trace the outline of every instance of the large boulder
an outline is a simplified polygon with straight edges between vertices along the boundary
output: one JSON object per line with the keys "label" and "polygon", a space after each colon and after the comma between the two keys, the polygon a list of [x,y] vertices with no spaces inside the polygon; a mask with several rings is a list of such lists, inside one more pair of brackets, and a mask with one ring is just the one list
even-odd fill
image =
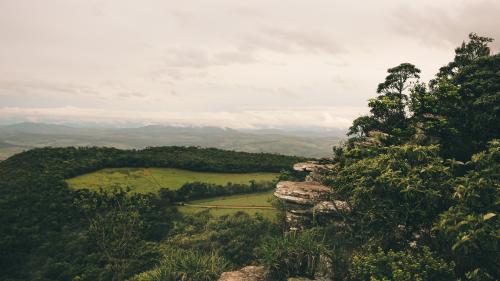
{"label": "large boulder", "polygon": [[330,195],[330,188],[321,184],[317,182],[303,182],[281,181],[276,185],[276,189],[274,195],[278,198],[291,203],[302,205],[308,205],[313,206],[319,202],[328,200]]}
{"label": "large boulder", "polygon": [[326,186],[314,181],[299,182],[285,181],[281,181],[276,186],[274,196],[283,201],[285,208],[285,215],[286,221],[290,230],[298,230],[307,228],[316,223],[327,223],[338,220],[341,216],[341,213],[349,212],[350,210],[348,203],[340,200],[334,200],[330,187]]}
{"label": "large boulder", "polygon": [[248,266],[239,270],[230,272],[223,272],[218,281],[265,281],[266,279],[266,272],[263,266]]}

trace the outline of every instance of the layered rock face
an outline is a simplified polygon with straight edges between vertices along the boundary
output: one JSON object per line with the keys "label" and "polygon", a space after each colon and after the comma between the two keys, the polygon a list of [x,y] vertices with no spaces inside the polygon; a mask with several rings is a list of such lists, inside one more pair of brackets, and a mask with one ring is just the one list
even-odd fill
{"label": "layered rock face", "polygon": [[309,227],[314,220],[318,221],[333,220],[341,212],[345,212],[349,211],[348,204],[344,201],[332,199],[331,188],[320,183],[323,174],[325,170],[327,171],[335,167],[330,164],[323,165],[312,161],[310,162],[298,163],[294,165],[294,169],[298,171],[307,171],[309,174],[304,182],[281,181],[277,185],[274,195],[285,203],[286,213],[286,218],[291,230],[301,229]]}

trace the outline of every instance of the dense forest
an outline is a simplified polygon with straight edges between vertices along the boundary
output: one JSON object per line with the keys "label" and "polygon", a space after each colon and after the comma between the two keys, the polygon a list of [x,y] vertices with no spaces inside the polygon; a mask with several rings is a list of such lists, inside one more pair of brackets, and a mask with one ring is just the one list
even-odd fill
{"label": "dense forest", "polygon": [[[2,194],[0,201],[1,218],[0,237],[0,280],[120,280],[147,269],[160,259],[161,254],[159,241],[167,237],[173,225],[188,220],[177,213],[173,202],[219,195],[269,190],[270,186],[263,184],[215,186],[201,183],[191,183],[174,192],[164,188],[157,194],[127,196],[124,190],[104,191],[95,193],[86,190],[74,191],[68,189],[64,179],[85,173],[111,167],[165,167],[182,168],[197,171],[226,172],[276,172],[291,168],[292,164],[303,159],[294,157],[262,153],[258,154],[191,147],[157,147],[140,150],[122,150],[111,148],[36,148],[19,154],[0,162],[0,186]],[[106,232],[104,236],[97,236],[97,232]],[[251,219],[243,214],[245,219]]]}
{"label": "dense forest", "polygon": [[[470,34],[468,40],[455,49],[455,57],[427,83],[420,80],[420,71],[414,64],[404,63],[389,69],[386,78],[377,87],[377,96],[368,102],[370,113],[354,120],[346,143],[333,148],[330,171],[324,175],[324,184],[330,186],[335,199],[346,201],[351,212],[342,214],[336,223],[316,224],[312,229],[288,232],[281,215],[274,221],[241,213],[216,218],[205,212],[194,215],[183,215],[176,211],[173,193],[164,190],[158,194],[130,194],[122,190],[91,192],[87,190],[69,191],[63,179],[107,167],[173,167],[201,171],[245,172],[285,170],[303,159],[270,154],[254,154],[195,148],[169,147],[130,151],[106,148],[49,148],[27,151],[0,162],[0,212],[0,280],[133,280],[137,281],[170,280],[216,280],[221,272],[251,264],[260,264],[266,267],[270,280],[282,280],[297,276],[313,278],[320,274],[331,280],[398,280],[500,280],[500,221],[498,217],[500,208],[500,54],[492,54],[488,45],[493,39]],[[184,191],[191,196],[197,189],[194,183]],[[289,171],[282,174],[282,178],[290,179],[294,176]]]}

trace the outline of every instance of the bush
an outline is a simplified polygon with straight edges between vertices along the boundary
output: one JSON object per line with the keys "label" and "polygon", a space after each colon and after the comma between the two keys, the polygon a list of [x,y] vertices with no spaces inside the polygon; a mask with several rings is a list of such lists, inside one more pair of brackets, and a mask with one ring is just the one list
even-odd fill
{"label": "bush", "polygon": [[216,218],[212,217],[201,217],[209,214],[201,213],[191,216],[186,216],[182,225],[180,223],[169,240],[170,247],[177,247],[187,249],[195,249],[199,251],[208,252],[217,250],[219,255],[223,257],[235,266],[241,267],[255,262],[256,260],[254,253],[256,249],[266,237],[279,233],[275,224],[260,215],[252,216],[244,212],[237,212],[237,213]]}
{"label": "bush", "polygon": [[163,258],[158,266],[150,271],[144,272],[133,277],[130,281],[210,281],[217,280],[221,273],[228,269],[228,262],[216,253],[206,254],[202,254],[198,252],[190,250],[180,250],[172,250],[167,254]]}
{"label": "bush", "polygon": [[321,272],[326,268],[328,261],[326,248],[315,229],[301,232],[289,232],[278,238],[272,238],[264,243],[260,250],[261,261],[268,269],[271,280],[283,280],[289,277],[304,277],[313,278],[317,273]]}
{"label": "bush", "polygon": [[456,180],[454,197],[456,201],[455,205],[441,215],[440,220],[435,227],[436,232],[444,237],[446,242],[441,244],[446,247],[445,251],[451,251],[451,255],[457,264],[457,274],[471,280],[500,280],[500,254],[500,240],[498,236],[500,225],[498,215],[500,211],[500,141],[496,140],[491,142],[488,150],[474,155],[471,161],[466,164],[474,167],[466,175]]}
{"label": "bush", "polygon": [[399,281],[439,281],[454,280],[454,275],[453,271],[454,267],[454,263],[448,263],[442,259],[435,257],[433,253],[425,246],[420,253],[415,253],[403,251],[391,251],[385,252],[380,249],[374,253],[366,255],[361,254],[353,256],[350,272],[350,280],[361,281],[386,281],[390,280]]}

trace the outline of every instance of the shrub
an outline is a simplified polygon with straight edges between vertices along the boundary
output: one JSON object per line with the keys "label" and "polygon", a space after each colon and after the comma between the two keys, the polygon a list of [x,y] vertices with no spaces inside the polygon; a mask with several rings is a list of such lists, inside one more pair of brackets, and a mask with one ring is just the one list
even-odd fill
{"label": "shrub", "polygon": [[454,280],[454,275],[453,271],[454,263],[448,263],[442,259],[435,257],[433,253],[425,246],[420,253],[415,253],[403,251],[391,251],[385,252],[380,249],[377,252],[366,255],[362,253],[353,256],[352,263],[350,270],[350,280],[363,281],[386,281],[390,280],[397,281],[439,281]]}
{"label": "shrub", "polygon": [[328,262],[326,256],[326,248],[315,229],[301,232],[289,232],[278,238],[272,238],[264,243],[260,250],[261,262],[268,268],[271,280],[283,280],[289,277],[307,277],[312,278],[318,273],[325,269]]}
{"label": "shrub", "polygon": [[157,267],[149,271],[141,273],[129,280],[132,281],[210,281],[217,280],[220,274],[228,268],[228,262],[216,253],[207,254],[203,254],[199,252],[190,250],[181,250],[175,249],[166,254]]}

